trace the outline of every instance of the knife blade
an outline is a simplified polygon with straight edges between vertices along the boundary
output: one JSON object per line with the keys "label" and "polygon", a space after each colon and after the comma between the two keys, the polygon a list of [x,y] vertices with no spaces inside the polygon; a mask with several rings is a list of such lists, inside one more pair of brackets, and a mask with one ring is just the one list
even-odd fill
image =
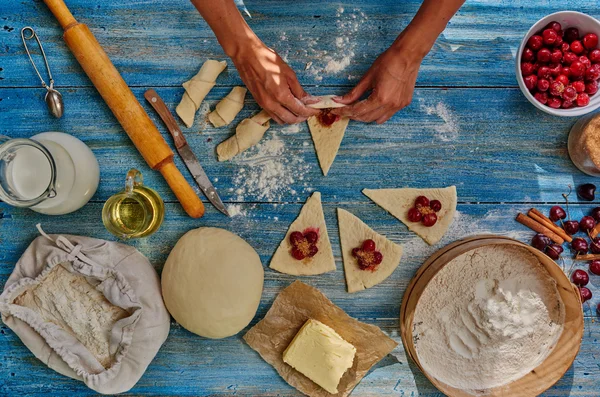
{"label": "knife blade", "polygon": [[214,207],[224,214],[230,216],[213,185],[206,174],[195,155],[190,148],[181,130],[172,114],[162,99],[154,89],[148,89],[144,95],[145,98],[158,114],[166,126],[174,140],[175,146],[180,156],[196,182],[206,197]]}

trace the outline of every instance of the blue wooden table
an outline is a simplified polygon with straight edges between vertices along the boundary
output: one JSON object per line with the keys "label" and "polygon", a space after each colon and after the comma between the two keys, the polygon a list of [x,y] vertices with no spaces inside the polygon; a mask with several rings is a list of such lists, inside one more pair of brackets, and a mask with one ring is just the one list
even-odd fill
{"label": "blue wooden table", "polygon": [[[400,343],[398,317],[402,295],[413,273],[433,251],[458,238],[479,233],[496,233],[528,241],[533,233],[513,221],[515,214],[534,206],[546,212],[553,203],[560,203],[567,186],[596,181],[578,172],[568,158],[566,146],[568,132],[575,120],[548,116],[532,107],[518,90],[514,75],[514,56],[522,36],[542,16],[563,9],[574,9],[599,17],[600,7],[595,0],[529,1],[468,0],[443,33],[422,66],[412,104],[383,126],[351,123],[328,178],[322,176],[306,125],[296,128],[273,126],[264,139],[282,141],[286,168],[294,177],[271,180],[277,186],[270,196],[245,182],[244,173],[256,172],[269,153],[255,149],[241,159],[218,164],[214,151],[216,144],[232,134],[233,128],[212,129],[198,117],[195,126],[183,131],[227,205],[237,210],[238,215],[227,219],[208,204],[205,217],[197,221],[187,217],[160,176],[147,167],[62,41],[60,28],[41,1],[0,1],[0,134],[26,138],[43,131],[56,130],[76,135],[92,148],[101,165],[101,183],[92,201],[77,213],[53,218],[0,203],[0,287],[5,282],[22,252],[36,235],[35,224],[41,222],[47,232],[78,234],[113,240],[100,221],[103,201],[122,188],[128,168],[140,168],[148,185],[157,189],[166,201],[166,219],[158,234],[132,242],[160,272],[171,247],[188,230],[202,226],[222,227],[241,235],[259,252],[265,266],[311,190],[321,191],[338,271],[301,280],[317,287],[352,316],[378,326]],[[312,94],[344,93],[411,20],[421,1],[373,0],[330,1],[316,0],[247,0],[251,27],[297,71],[301,83]],[[68,0],[75,17],[88,24],[140,101],[146,88],[154,87],[173,110],[182,95],[181,83],[190,78],[207,58],[228,60],[229,67],[205,101],[212,107],[241,79],[206,25],[188,0]],[[173,322],[169,338],[130,395],[244,395],[299,396],[238,336],[222,340],[200,339]],[[406,249],[402,263],[389,279],[372,289],[352,295],[346,293],[335,213],[337,207],[346,208]],[[398,221],[360,194],[361,188],[446,186],[454,183],[459,190],[458,216],[442,243],[430,248]],[[7,327],[0,324],[0,396],[82,396],[95,394],[81,383],[59,376],[39,362]],[[441,395],[407,359],[401,345],[377,366],[354,391],[353,396],[437,396]],[[545,396],[600,396],[600,326],[594,310],[584,307],[586,327],[581,352],[568,372]],[[20,41],[20,28],[33,25],[42,39],[67,109],[61,120],[51,118],[43,102],[43,94]],[[253,325],[264,316],[277,293],[296,278],[265,269],[265,290]],[[600,302],[600,277],[592,276],[593,307]],[[258,109],[250,96],[244,109],[232,126]],[[589,204],[573,204],[572,213],[577,218],[593,206]],[[169,138],[152,110],[144,104],[169,142]]]}

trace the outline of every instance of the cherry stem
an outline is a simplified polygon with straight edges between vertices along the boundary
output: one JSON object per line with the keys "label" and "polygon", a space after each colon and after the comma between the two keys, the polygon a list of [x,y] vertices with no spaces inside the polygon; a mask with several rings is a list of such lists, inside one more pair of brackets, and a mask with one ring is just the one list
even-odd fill
{"label": "cherry stem", "polygon": [[564,198],[566,203],[567,215],[569,219],[570,220],[571,220],[568,197],[572,192],[572,188],[570,184],[568,185],[569,191],[568,195],[563,193],[562,195]]}

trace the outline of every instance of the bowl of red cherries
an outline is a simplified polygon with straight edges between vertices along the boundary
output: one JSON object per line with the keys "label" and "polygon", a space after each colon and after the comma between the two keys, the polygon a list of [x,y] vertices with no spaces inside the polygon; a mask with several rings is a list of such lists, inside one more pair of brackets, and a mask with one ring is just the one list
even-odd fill
{"label": "bowl of red cherries", "polygon": [[594,18],[582,13],[571,11],[563,11],[546,16],[534,24],[522,41],[516,56],[516,71],[518,83],[523,93],[531,103],[539,109],[553,115],[571,117],[586,114],[600,107],[600,94],[598,94],[600,75],[600,48],[599,44],[600,22]]}

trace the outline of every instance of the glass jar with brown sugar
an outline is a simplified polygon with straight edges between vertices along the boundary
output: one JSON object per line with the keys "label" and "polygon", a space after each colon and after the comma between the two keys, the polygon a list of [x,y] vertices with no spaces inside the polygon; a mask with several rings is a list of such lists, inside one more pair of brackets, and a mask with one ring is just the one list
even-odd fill
{"label": "glass jar with brown sugar", "polygon": [[568,140],[568,149],[570,157],[576,167],[588,175],[600,177],[600,113],[582,118],[574,125],[570,132]]}

